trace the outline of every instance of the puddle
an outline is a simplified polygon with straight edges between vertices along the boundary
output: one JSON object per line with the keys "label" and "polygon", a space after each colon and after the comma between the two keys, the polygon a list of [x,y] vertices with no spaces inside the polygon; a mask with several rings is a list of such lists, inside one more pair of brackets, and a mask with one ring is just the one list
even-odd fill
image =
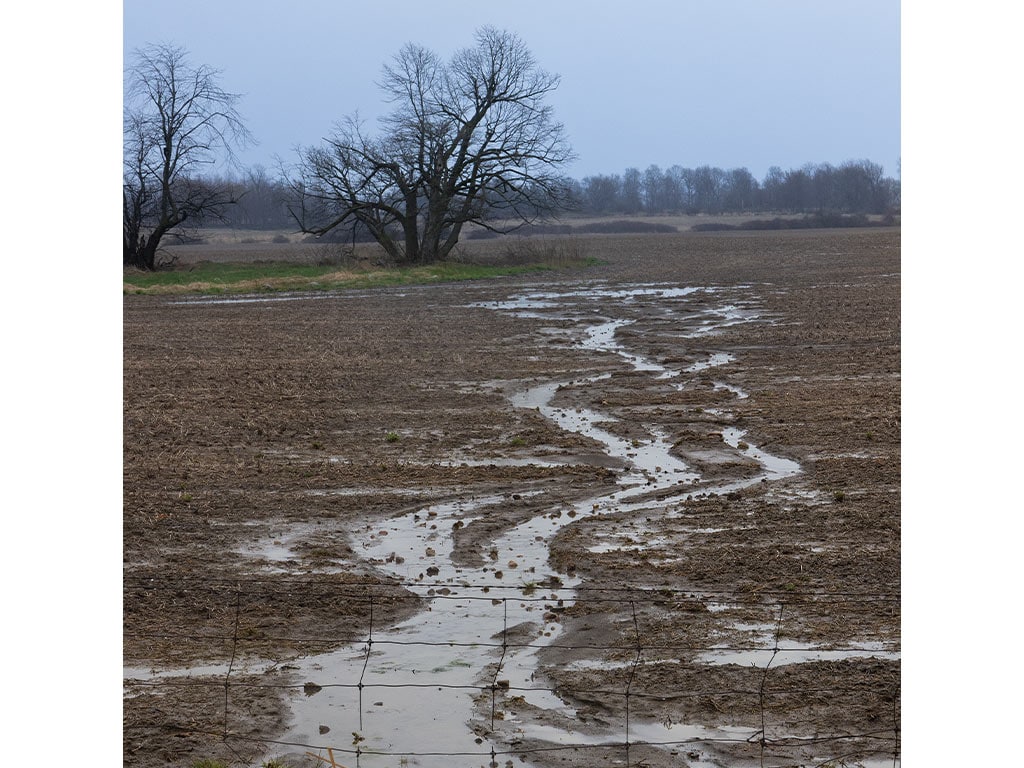
{"label": "puddle", "polygon": [[[229,664],[225,662],[206,665],[196,665],[184,668],[131,667],[127,666],[123,668],[123,679],[130,680],[149,681],[170,678],[192,678],[212,676],[217,677],[224,677],[229,671]],[[237,666],[231,671],[247,673],[254,671],[260,671],[271,666],[267,664],[241,668]]]}
{"label": "puddle", "polygon": [[796,462],[786,458],[773,455],[759,449],[755,446],[742,441],[746,432],[734,427],[727,427],[722,430],[723,440],[746,457],[752,459],[762,466],[764,472],[763,477],[768,480],[777,480],[797,474],[801,471],[800,465]]}
{"label": "puddle", "polygon": [[612,352],[623,358],[638,372],[658,372],[661,377],[678,376],[678,372],[666,370],[663,366],[642,356],[631,353],[615,340],[616,330],[634,322],[627,320],[612,320],[605,323],[587,328],[583,341],[579,344],[582,348],[593,351]]}
{"label": "puddle", "polygon": [[258,303],[269,303],[293,301],[320,300],[335,299],[340,297],[336,294],[321,294],[303,293],[301,294],[275,294],[271,296],[251,295],[244,295],[228,298],[209,298],[176,300],[167,302],[172,305],[212,305]]}
{"label": "puddle", "polygon": [[866,643],[840,649],[821,648],[814,645],[787,640],[781,641],[778,649],[774,649],[770,629],[766,647],[736,650],[726,648],[710,650],[695,657],[694,662],[712,665],[721,665],[730,664],[763,668],[771,664],[772,668],[806,662],[829,661],[840,661],[855,658],[875,658],[891,660],[900,660],[900,652],[889,650],[883,643]]}
{"label": "puddle", "polygon": [[[714,665],[733,664],[743,666],[755,666],[763,669],[769,665],[775,667],[807,662],[826,661],[839,661],[856,658],[875,658],[891,660],[900,660],[901,652],[892,649],[892,644],[872,641],[850,643],[842,648],[828,647],[798,641],[784,637],[779,638],[777,648],[775,639],[777,630],[775,624],[735,622],[727,626],[727,630],[745,635],[745,640],[739,642],[733,641],[720,647],[714,647],[694,657],[693,662]],[[706,608],[712,612],[724,612],[738,608],[733,604],[715,601],[705,602]]]}
{"label": "puddle", "polygon": [[702,371],[714,367],[722,366],[736,359],[730,354],[724,353],[712,353],[706,361],[701,361],[693,364],[686,368],[685,371],[693,373]]}

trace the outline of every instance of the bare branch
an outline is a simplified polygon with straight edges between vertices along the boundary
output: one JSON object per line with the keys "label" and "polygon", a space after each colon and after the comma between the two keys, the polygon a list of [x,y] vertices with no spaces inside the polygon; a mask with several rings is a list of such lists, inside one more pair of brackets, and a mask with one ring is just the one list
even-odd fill
{"label": "bare branch", "polygon": [[235,163],[235,150],[254,141],[236,109],[239,95],[225,91],[219,84],[220,73],[206,65],[192,66],[184,49],[170,44],[157,44],[136,51],[125,78],[124,140],[125,264],[147,269],[156,268],[155,254],[164,235],[188,221],[195,222],[223,217],[225,208],[237,201],[231,189],[201,179],[200,171],[220,161]]}
{"label": "bare branch", "polygon": [[[478,31],[475,45],[455,54],[447,64],[422,47],[407,43],[386,66],[379,85],[395,109],[380,121],[378,137],[367,137],[357,116],[340,123],[324,146],[301,150],[297,181],[290,183],[295,196],[291,210],[303,231],[321,234],[356,219],[366,225],[393,259],[409,262],[427,262],[445,258],[458,241],[462,227],[469,222],[505,231],[557,212],[569,200],[569,183],[557,169],[574,158],[561,125],[543,99],[558,86],[559,78],[540,69],[528,49],[515,34],[487,27]],[[510,220],[501,226],[490,222],[494,216]]]}

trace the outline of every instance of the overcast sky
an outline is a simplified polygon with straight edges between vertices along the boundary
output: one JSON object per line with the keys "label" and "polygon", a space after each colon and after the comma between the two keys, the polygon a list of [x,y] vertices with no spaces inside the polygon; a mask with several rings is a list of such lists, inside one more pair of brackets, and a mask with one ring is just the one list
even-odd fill
{"label": "overcast sky", "polygon": [[900,3],[893,0],[590,0],[519,0],[502,3],[456,0],[357,2],[342,0],[177,0],[172,4],[147,0],[124,0],[123,55],[149,43],[172,42],[188,49],[194,61],[221,70],[224,88],[244,95],[239,108],[260,144],[242,153],[242,162],[273,167],[275,155],[292,161],[296,145],[318,144],[337,120],[356,111],[371,120],[387,109],[375,84],[384,63],[406,42],[419,43],[445,57],[472,43],[474,30],[487,24],[518,33],[545,70],[561,75],[561,84],[550,100],[580,159],[566,171],[575,178],[655,165],[746,167],[760,180],[772,164],[787,169],[814,163],[867,159],[882,165],[887,175],[898,176],[900,156]]}

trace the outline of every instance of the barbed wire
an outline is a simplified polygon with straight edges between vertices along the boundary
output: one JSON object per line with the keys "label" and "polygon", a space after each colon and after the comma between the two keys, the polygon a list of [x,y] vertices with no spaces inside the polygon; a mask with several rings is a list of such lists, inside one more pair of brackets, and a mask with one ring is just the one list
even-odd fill
{"label": "barbed wire", "polygon": [[[502,749],[450,751],[411,751],[393,750],[385,751],[359,747],[352,748],[266,738],[249,737],[238,734],[230,734],[225,743],[245,743],[262,747],[271,746],[299,748],[307,750],[330,751],[357,757],[368,756],[393,757],[512,757],[571,751],[606,750],[610,749],[625,750],[627,746],[664,748],[683,747],[701,744],[726,746],[733,745],[750,745],[754,741],[766,747],[808,747],[854,741],[880,741],[877,751],[891,751],[888,747],[894,743],[898,745],[893,757],[894,766],[899,765],[898,740],[889,729],[830,736],[763,738],[756,734],[746,738],[715,736],[696,736],[669,741],[611,742],[597,744],[579,743],[538,746],[513,746]],[[191,726],[180,726],[155,724],[127,726],[128,731],[158,727],[171,732],[189,732],[221,737],[218,730],[205,730]],[[843,760],[863,756],[865,749],[831,755],[816,765],[825,766]]]}
{"label": "barbed wire", "polygon": [[[640,609],[689,600],[735,593],[624,587],[585,591],[573,585],[571,603],[610,603],[632,624],[629,642],[575,644],[556,640],[518,641],[509,634],[508,603],[558,605],[557,595],[492,597],[493,585],[437,585],[486,591],[486,596],[443,594],[410,596],[415,599],[479,601],[501,609],[501,629],[488,639],[398,640],[380,634],[376,606],[393,603],[393,595],[376,594],[379,587],[393,588],[397,585],[366,581],[362,595],[351,595],[367,607],[365,635],[353,643],[337,637],[242,637],[244,608],[267,596],[260,590],[264,580],[213,580],[188,578],[153,588],[179,590],[182,581],[214,587],[215,594],[233,602],[230,629],[226,633],[125,632],[125,639],[218,642],[231,646],[224,674],[160,679],[125,678],[125,692],[189,687],[202,688],[223,687],[223,713],[219,727],[154,720],[125,723],[125,734],[163,732],[204,734],[223,743],[235,755],[242,744],[304,748],[311,757],[326,750],[343,755],[355,758],[357,767],[362,756],[488,758],[494,766],[498,757],[599,749],[621,750],[627,766],[642,765],[633,761],[639,746],[663,749],[696,744],[718,745],[745,744],[759,748],[762,766],[774,751],[834,744],[858,743],[860,751],[842,754],[855,757],[866,751],[891,754],[896,766],[900,756],[899,685],[869,692],[878,706],[892,704],[892,726],[883,729],[827,735],[814,717],[796,717],[791,711],[784,722],[789,735],[770,734],[769,717],[774,705],[797,697],[830,696],[830,705],[841,704],[848,696],[863,704],[865,685],[785,685],[779,689],[770,685],[772,665],[784,654],[836,651],[867,657],[880,651],[845,647],[787,647],[782,643],[784,610],[793,598],[804,611],[821,603],[820,594],[785,595],[786,600],[769,600],[765,591],[758,592],[760,607],[773,606],[779,610],[770,644],[645,643]],[[490,697],[490,748],[486,751],[377,751],[355,744],[355,749],[244,736],[231,730],[231,692],[244,690],[274,692],[305,690],[310,683],[269,683],[247,679],[246,648],[261,648],[278,643],[300,644],[309,649],[349,646],[359,649],[363,661],[356,680],[324,680],[314,684],[317,692],[325,688],[357,692],[360,732],[363,728],[363,695],[368,690],[446,690]],[[495,731],[500,697],[537,693],[549,693],[565,701],[620,698],[623,707],[621,739],[600,743],[518,744],[514,741],[502,745],[502,736]],[[760,726],[744,738],[701,736],[665,741],[637,740],[632,726],[639,716],[632,702],[667,702],[749,696],[760,717]],[[366,677],[373,651],[384,646],[493,650],[496,662],[492,671],[480,670],[486,681],[476,684],[369,681]],[[578,654],[630,654],[621,664],[625,680],[622,686],[518,685],[500,678],[509,654],[519,650],[556,649]],[[703,686],[700,690],[682,691],[657,685],[657,676],[638,685],[640,670],[671,662],[699,674],[707,665],[684,658],[687,654],[769,652],[768,662],[758,668],[761,679],[756,687]],[[857,593],[828,593],[829,606],[849,607],[849,595],[864,603],[898,602],[898,596]],[[318,583],[337,597],[339,588],[355,589],[355,585]],[[814,736],[792,735],[802,730],[814,732]],[[288,591],[272,590],[272,596],[289,595]],[[126,577],[126,582],[142,580],[148,577]],[[523,588],[501,585],[506,591]],[[272,669],[282,662],[269,661]],[[305,578],[292,586],[311,582]],[[800,600],[811,595],[819,600]]]}
{"label": "barbed wire", "polygon": [[[637,602],[664,600],[671,595],[701,598],[781,597],[791,604],[807,597],[819,602],[823,598],[861,599],[870,602],[900,602],[901,592],[853,591],[835,591],[757,588],[724,590],[695,589],[656,585],[646,586],[616,586],[567,585],[542,578],[522,584],[476,584],[464,581],[452,582],[419,580],[405,581],[386,581],[374,580],[337,582],[324,574],[302,577],[260,578],[234,578],[192,576],[160,576],[127,574],[122,577],[125,584],[138,581],[143,589],[179,590],[182,583],[197,583],[209,586],[222,586],[233,592],[245,586],[263,584],[282,588],[246,592],[251,596],[274,596],[292,593],[288,588],[319,586],[332,592],[354,590],[353,597],[368,601],[373,597],[365,590],[376,588],[463,589],[480,591],[485,595],[491,592],[551,589],[567,589],[587,595],[587,600],[601,600],[588,593],[630,594],[629,599],[618,596],[606,599],[613,602],[631,599]],[[464,599],[487,600],[492,598],[436,592],[428,596],[433,599]],[[424,595],[396,593],[387,595],[388,599],[424,600]],[[540,601],[548,598],[517,594],[517,599]]]}

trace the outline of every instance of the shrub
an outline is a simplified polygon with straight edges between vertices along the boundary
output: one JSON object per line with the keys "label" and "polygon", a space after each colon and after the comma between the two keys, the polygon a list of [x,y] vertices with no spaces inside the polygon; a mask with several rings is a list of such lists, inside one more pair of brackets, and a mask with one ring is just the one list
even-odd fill
{"label": "shrub", "polygon": [[615,234],[658,233],[671,233],[678,232],[677,227],[667,224],[633,220],[614,220],[605,222],[595,222],[577,226],[575,230],[582,233]]}
{"label": "shrub", "polygon": [[548,240],[541,239],[535,240],[527,238],[512,239],[503,254],[503,262],[512,265],[541,264],[553,266],[562,266],[581,262],[585,260],[585,250],[581,242],[573,238]]}
{"label": "shrub", "polygon": [[519,229],[514,233],[521,236],[544,235],[564,235],[573,233],[573,226],[566,224],[532,224]]}
{"label": "shrub", "polygon": [[735,225],[722,223],[701,223],[693,225],[690,229],[695,232],[731,231],[739,228]]}
{"label": "shrub", "polygon": [[813,214],[789,218],[777,217],[770,219],[757,219],[745,221],[735,225],[731,224],[711,222],[693,225],[690,231],[701,232],[740,230],[745,231],[766,231],[800,229],[839,228],[875,226],[865,214],[844,214],[820,211]]}

